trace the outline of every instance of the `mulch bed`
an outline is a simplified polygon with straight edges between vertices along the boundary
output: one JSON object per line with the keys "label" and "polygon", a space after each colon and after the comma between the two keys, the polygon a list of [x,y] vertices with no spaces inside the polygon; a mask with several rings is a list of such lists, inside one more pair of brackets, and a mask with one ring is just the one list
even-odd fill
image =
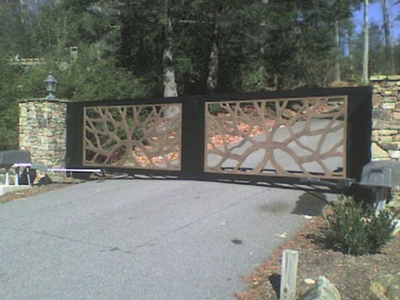
{"label": "mulch bed", "polygon": [[392,241],[388,243],[380,254],[371,255],[355,256],[333,251],[325,248],[321,242],[322,234],[322,228],[326,225],[322,217],[315,217],[299,231],[297,235],[290,240],[286,241],[280,248],[275,251],[271,259],[254,269],[253,273],[243,280],[248,283],[248,290],[236,293],[237,300],[256,300],[279,299],[279,288],[281,268],[281,260],[282,252],[286,249],[299,250],[299,260],[297,282],[297,289],[299,295],[304,293],[309,287],[305,282],[305,279],[312,279],[316,281],[321,274],[326,277],[336,286],[340,293],[342,300],[375,300],[379,299],[370,290],[371,282],[380,275],[393,274],[391,275],[400,276],[400,234],[395,235]]}

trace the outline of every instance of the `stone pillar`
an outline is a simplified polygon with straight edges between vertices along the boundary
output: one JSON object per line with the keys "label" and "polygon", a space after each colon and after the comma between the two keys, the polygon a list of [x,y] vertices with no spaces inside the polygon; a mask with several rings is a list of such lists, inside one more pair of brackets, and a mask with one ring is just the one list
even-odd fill
{"label": "stone pillar", "polygon": [[30,151],[33,163],[41,164],[49,168],[60,168],[65,167],[66,151],[66,132],[67,100],[28,99],[19,101],[19,148]]}
{"label": "stone pillar", "polygon": [[[372,160],[400,160],[400,75],[394,75],[392,76],[374,76],[370,78],[370,80],[374,87],[373,102],[373,113],[372,144]],[[392,190],[393,196],[392,200],[387,205],[387,207],[392,207],[394,211],[398,211],[400,207],[400,186],[399,186]]]}
{"label": "stone pillar", "polygon": [[374,76],[370,78],[371,83],[374,87],[373,98],[373,117],[372,140],[372,160],[386,160],[391,159],[396,160],[400,159],[400,75],[395,75],[391,76]]}

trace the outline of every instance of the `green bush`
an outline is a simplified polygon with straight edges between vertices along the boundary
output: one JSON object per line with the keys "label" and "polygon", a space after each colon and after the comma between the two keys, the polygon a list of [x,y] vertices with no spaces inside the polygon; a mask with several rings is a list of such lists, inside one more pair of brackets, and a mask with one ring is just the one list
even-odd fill
{"label": "green bush", "polygon": [[208,107],[210,114],[215,115],[216,115],[221,112],[223,112],[223,108],[219,105],[221,104],[216,103],[212,103],[211,105],[210,103]]}
{"label": "green bush", "polygon": [[392,232],[395,227],[394,214],[386,210],[381,212],[376,215],[374,210],[370,207],[365,208],[362,204],[355,201],[351,198],[347,198],[341,197],[338,202],[332,204],[325,217],[327,225],[325,236],[326,245],[330,248],[347,253],[355,255],[372,254],[378,253],[386,243],[390,240]]}

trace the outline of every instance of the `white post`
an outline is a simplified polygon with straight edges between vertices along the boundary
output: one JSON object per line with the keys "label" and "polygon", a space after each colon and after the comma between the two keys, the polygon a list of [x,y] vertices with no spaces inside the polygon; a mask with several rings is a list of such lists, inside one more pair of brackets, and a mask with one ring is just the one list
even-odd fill
{"label": "white post", "polygon": [[299,252],[294,250],[285,250],[283,253],[282,264],[281,275],[280,298],[280,300],[294,300],[296,296],[296,284],[297,274],[298,260]]}
{"label": "white post", "polygon": [[382,187],[378,186],[373,189],[375,196],[375,215],[378,216],[379,214],[380,213],[385,210],[387,201],[387,196],[388,190],[386,187]]}
{"label": "white post", "polygon": [[10,185],[10,179],[9,175],[10,167],[6,166],[5,169],[6,170],[5,177],[5,184],[6,186]]}

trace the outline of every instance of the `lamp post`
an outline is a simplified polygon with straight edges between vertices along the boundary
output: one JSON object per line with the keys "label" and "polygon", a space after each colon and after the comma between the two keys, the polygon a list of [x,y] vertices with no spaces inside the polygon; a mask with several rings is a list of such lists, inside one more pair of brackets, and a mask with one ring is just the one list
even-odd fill
{"label": "lamp post", "polygon": [[54,76],[52,71],[51,71],[47,78],[44,80],[46,88],[46,91],[49,93],[46,99],[51,100],[55,100],[56,98],[55,94],[56,90],[56,86],[58,82],[58,81]]}

